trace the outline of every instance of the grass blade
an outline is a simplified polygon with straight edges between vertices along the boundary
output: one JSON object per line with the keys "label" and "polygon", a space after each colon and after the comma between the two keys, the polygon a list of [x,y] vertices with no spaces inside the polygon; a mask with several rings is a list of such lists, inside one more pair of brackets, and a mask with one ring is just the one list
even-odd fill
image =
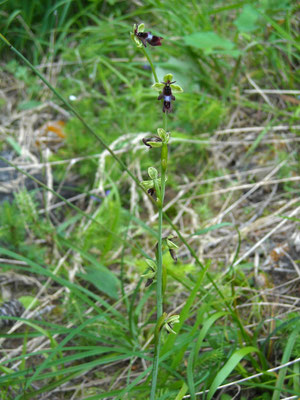
{"label": "grass blade", "polygon": [[[282,358],[281,363],[283,364],[287,363],[290,359],[292,351],[299,334],[300,327],[298,325],[298,328],[293,331],[290,336],[287,342]],[[287,367],[281,369],[278,375],[278,377],[276,381],[276,388],[275,388],[273,393],[272,400],[278,400],[280,399],[280,395],[284,392],[283,385],[285,377],[287,371]]]}
{"label": "grass blade", "polygon": [[230,374],[241,360],[243,358],[250,353],[254,352],[258,352],[258,349],[254,347],[249,346],[242,349],[237,350],[229,359],[226,363],[218,373],[213,381],[208,394],[207,400],[211,400],[218,388],[225,380]]}

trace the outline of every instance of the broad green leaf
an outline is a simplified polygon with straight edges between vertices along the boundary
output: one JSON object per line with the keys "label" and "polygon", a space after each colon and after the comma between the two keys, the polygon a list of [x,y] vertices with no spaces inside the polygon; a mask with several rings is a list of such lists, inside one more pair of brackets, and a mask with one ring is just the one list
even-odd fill
{"label": "broad green leaf", "polygon": [[114,273],[110,271],[107,267],[102,264],[93,256],[87,252],[80,248],[74,245],[69,241],[64,238],[60,237],[60,240],[68,246],[79,253],[84,259],[90,262],[93,265],[86,267],[86,274],[76,274],[81,278],[92,283],[97,289],[111,297],[111,298],[118,299],[118,290],[120,286],[119,280]]}
{"label": "broad green leaf", "polygon": [[107,268],[103,267],[102,268],[98,266],[99,267],[86,268],[86,274],[78,274],[79,277],[91,283],[100,291],[106,294],[110,297],[114,299],[118,299],[119,279],[112,273]]}
{"label": "broad green leaf", "polygon": [[258,27],[258,22],[259,14],[253,6],[249,4],[245,4],[241,13],[235,21],[234,23],[239,31],[240,32],[250,32],[255,31]]}
{"label": "broad green leaf", "polygon": [[[64,279],[59,276],[53,274],[50,269],[45,268],[33,261],[28,258],[6,249],[7,248],[0,247],[0,255],[3,254],[13,258],[14,259],[27,262],[25,266],[23,264],[22,266],[14,265],[13,268],[17,270],[28,271],[43,276],[49,277],[56,282],[62,286],[69,288],[72,294],[76,296],[91,307],[96,309],[99,314],[103,314],[101,310],[96,304],[98,301],[107,310],[114,315],[114,318],[128,322],[123,317],[121,313],[108,303],[100,296],[85,288],[77,284],[75,284],[66,279]],[[106,313],[103,313],[106,319],[110,321],[110,323],[114,324],[114,320]],[[65,241],[65,243],[71,243],[66,241]],[[99,315],[96,317],[99,318]],[[5,266],[5,262],[3,265]]]}
{"label": "broad green leaf", "polygon": [[201,49],[207,54],[211,53],[215,50],[223,50],[230,51],[234,49],[234,44],[229,40],[222,37],[211,31],[206,32],[197,32],[182,38],[187,45]]}

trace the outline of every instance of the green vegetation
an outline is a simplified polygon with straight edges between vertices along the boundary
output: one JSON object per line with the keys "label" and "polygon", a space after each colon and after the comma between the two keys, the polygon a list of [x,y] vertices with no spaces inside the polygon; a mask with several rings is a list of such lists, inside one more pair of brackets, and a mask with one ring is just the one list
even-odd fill
{"label": "green vegetation", "polygon": [[[11,1],[1,3],[0,158],[0,303],[18,298],[27,310],[23,317],[1,314],[6,323],[0,326],[0,400],[69,399],[149,399],[154,350],[158,332],[156,301],[156,282],[146,286],[145,274],[154,259],[159,225],[157,209],[139,186],[139,182],[150,178],[146,174],[148,167],[160,168],[160,150],[145,148],[141,139],[154,135],[162,125],[161,103],[151,87],[154,82],[146,55],[150,53],[160,82],[170,72],[185,92],[175,97],[174,111],[168,119],[168,129],[171,133],[162,236],[172,236],[178,248],[176,264],[165,245],[162,253],[164,310],[169,316],[179,314],[179,322],[171,327],[177,334],[161,329],[159,367],[155,399],[262,399],[298,398],[300,394],[300,320],[298,312],[300,267],[299,232],[299,73],[298,3],[291,0],[163,2],[152,0],[142,2],[65,0],[61,2]],[[162,45],[140,52],[129,37],[133,24],[143,22],[154,35],[163,36]],[[49,86],[42,83],[37,73],[42,75]]]}

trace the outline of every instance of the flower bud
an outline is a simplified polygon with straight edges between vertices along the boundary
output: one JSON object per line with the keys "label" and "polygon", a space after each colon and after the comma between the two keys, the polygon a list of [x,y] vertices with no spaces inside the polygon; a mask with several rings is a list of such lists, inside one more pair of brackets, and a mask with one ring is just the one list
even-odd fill
{"label": "flower bud", "polygon": [[161,138],[157,136],[152,136],[154,137],[143,138],[142,140],[145,145],[151,148],[153,147],[157,148],[162,146],[162,140]]}
{"label": "flower bud", "polygon": [[154,180],[158,178],[158,171],[153,167],[149,167],[148,170],[148,174],[150,178]]}
{"label": "flower bud", "polygon": [[169,137],[170,137],[169,133],[164,130],[165,129],[159,128],[158,127],[157,132],[159,137],[162,141],[162,142],[167,144],[169,141]]}
{"label": "flower bud", "polygon": [[176,332],[172,329],[172,325],[180,322],[180,316],[178,315],[175,315],[171,316],[165,320],[165,324],[164,326],[166,330],[170,333],[176,334]]}

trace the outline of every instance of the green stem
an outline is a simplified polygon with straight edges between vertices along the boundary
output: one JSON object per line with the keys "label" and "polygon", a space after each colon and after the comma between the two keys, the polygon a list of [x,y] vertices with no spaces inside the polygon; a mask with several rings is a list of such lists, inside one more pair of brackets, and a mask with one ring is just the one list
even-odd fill
{"label": "green stem", "polygon": [[154,78],[156,83],[160,83],[159,82],[155,69],[154,65],[150,56],[144,47],[141,48],[150,65]]}
{"label": "green stem", "polygon": [[[163,293],[162,282],[163,278],[162,253],[162,245],[163,213],[163,209],[165,190],[165,182],[166,164],[165,162],[167,158],[167,144],[163,144],[161,154],[161,200],[158,213],[158,235],[157,258],[157,271],[156,275],[157,281],[156,292],[157,314],[157,320],[158,322],[163,313]],[[150,400],[155,400],[155,395],[157,383],[161,339],[161,330],[155,336],[155,344],[153,366],[151,387]],[[166,132],[167,130],[167,113],[165,113],[163,120],[163,127]]]}
{"label": "green stem", "polygon": [[150,400],[155,400],[155,395],[157,383],[158,370],[159,364],[159,356],[161,340],[161,334],[160,331],[155,342],[154,358],[153,362],[152,379],[151,387]]}

